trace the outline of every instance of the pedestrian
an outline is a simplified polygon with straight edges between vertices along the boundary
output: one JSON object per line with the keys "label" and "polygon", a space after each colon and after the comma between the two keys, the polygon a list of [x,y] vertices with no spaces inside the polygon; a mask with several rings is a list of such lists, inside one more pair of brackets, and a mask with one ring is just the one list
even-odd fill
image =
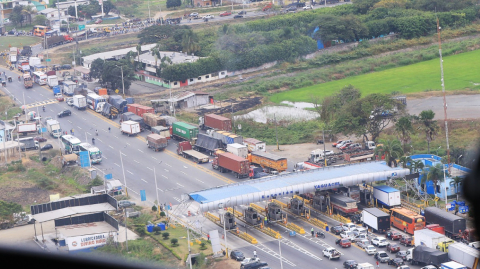
{"label": "pedestrian", "polygon": [[266,217],[265,215],[264,220],[265,225],[267,225],[268,221],[267,215]]}
{"label": "pedestrian", "polygon": [[255,249],[253,252],[254,258],[257,258],[257,253]]}
{"label": "pedestrian", "polygon": [[71,131],[71,135],[74,135],[74,129],[72,127]]}
{"label": "pedestrian", "polygon": [[314,236],[314,228],[312,226],[311,230],[311,234],[313,238]]}
{"label": "pedestrian", "polygon": [[112,128],[108,127],[108,131],[110,134],[111,129]]}
{"label": "pedestrian", "polygon": [[378,260],[376,262],[377,268],[380,268]]}
{"label": "pedestrian", "polygon": [[459,206],[457,203],[455,206],[455,214],[456,216],[459,211]]}
{"label": "pedestrian", "polygon": [[210,241],[210,237],[208,233],[207,236],[207,240]]}

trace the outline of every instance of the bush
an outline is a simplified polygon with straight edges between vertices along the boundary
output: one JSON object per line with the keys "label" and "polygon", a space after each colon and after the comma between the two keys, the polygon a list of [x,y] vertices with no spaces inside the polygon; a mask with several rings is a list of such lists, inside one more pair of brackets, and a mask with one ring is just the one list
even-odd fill
{"label": "bush", "polygon": [[200,250],[204,250],[207,249],[205,241],[204,243],[203,241],[200,245]]}
{"label": "bush", "polygon": [[164,232],[162,235],[163,239],[166,240],[168,239],[170,234],[168,232]]}
{"label": "bush", "polygon": [[155,235],[160,235],[161,229],[159,226],[155,226],[154,225],[153,230],[155,233]]}
{"label": "bush", "polygon": [[153,212],[156,212],[158,209],[154,204],[151,209],[152,209]]}
{"label": "bush", "polygon": [[161,213],[160,211],[160,216],[163,217],[167,216],[166,215],[164,211],[162,211]]}
{"label": "bush", "polygon": [[142,237],[146,235],[146,231],[144,226],[140,226],[135,229],[135,230],[138,235]]}
{"label": "bush", "polygon": [[177,246],[178,244],[178,239],[174,238],[170,240],[170,241],[172,245],[173,246]]}

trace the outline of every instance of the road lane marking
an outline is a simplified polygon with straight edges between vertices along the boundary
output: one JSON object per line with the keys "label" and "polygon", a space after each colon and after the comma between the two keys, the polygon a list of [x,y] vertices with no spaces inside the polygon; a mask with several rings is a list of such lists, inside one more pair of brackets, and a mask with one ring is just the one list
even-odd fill
{"label": "road lane marking", "polygon": [[164,175],[161,175],[165,178],[167,179],[169,178]]}
{"label": "road lane marking", "polygon": [[133,173],[128,170],[126,170],[127,172],[133,175]]}
{"label": "road lane marking", "polygon": [[188,167],[186,166],[182,166],[186,169],[188,169]]}
{"label": "road lane marking", "polygon": [[170,167],[173,167],[167,163],[164,164]]}
{"label": "road lane marking", "polygon": [[169,170],[165,169],[163,169],[167,172],[169,172]]}
{"label": "road lane marking", "polygon": [[119,167],[121,166],[116,163],[113,164],[117,165]]}
{"label": "road lane marking", "polygon": [[115,135],[114,137],[118,139],[117,135],[116,137]]}
{"label": "road lane marking", "polygon": [[134,160],[134,162],[139,163],[138,161]]}
{"label": "road lane marking", "polygon": [[180,172],[184,174],[187,175],[184,171],[183,171]]}
{"label": "road lane marking", "polygon": [[70,123],[73,123],[69,120],[66,120]]}
{"label": "road lane marking", "polygon": [[158,188],[156,189],[162,192],[165,192],[161,189]]}
{"label": "road lane marking", "polygon": [[130,146],[131,145],[127,142],[126,144]]}
{"label": "road lane marking", "polygon": [[128,156],[122,152],[119,152],[124,156]]}
{"label": "road lane marking", "polygon": [[109,145],[110,148],[115,149],[113,147]]}
{"label": "road lane marking", "polygon": [[202,183],[205,183],[197,178],[194,179]]}
{"label": "road lane marking", "polygon": [[138,149],[137,150],[139,151],[143,153],[144,153],[142,150]]}
{"label": "road lane marking", "polygon": [[107,159],[107,157],[103,155],[102,156],[103,159]]}
{"label": "road lane marking", "polygon": [[151,158],[155,159],[157,161],[159,160],[154,157]]}
{"label": "road lane marking", "polygon": [[153,171],[153,169],[149,167],[147,167],[148,169]]}
{"label": "road lane marking", "polygon": [[97,138],[97,140],[103,143],[103,141]]}
{"label": "road lane marking", "polygon": [[142,178],[141,180],[145,182],[145,183],[149,183],[147,181]]}
{"label": "road lane marking", "polygon": [[89,135],[93,135],[88,132],[85,132]]}
{"label": "road lane marking", "polygon": [[82,128],[78,126],[76,127],[81,130]]}
{"label": "road lane marking", "polygon": [[177,202],[181,202],[182,201],[178,198],[177,197],[173,197]]}
{"label": "road lane marking", "polygon": [[54,112],[52,111],[54,110],[50,109],[51,112]]}
{"label": "road lane marking", "polygon": [[184,186],[177,182],[177,186],[178,185],[182,187],[184,187]]}

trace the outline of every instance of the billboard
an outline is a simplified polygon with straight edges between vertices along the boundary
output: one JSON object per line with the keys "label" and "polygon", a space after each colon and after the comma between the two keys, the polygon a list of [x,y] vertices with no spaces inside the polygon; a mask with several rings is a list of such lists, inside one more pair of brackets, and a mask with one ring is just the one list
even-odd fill
{"label": "billboard", "polygon": [[[88,248],[93,248],[105,245],[109,236],[108,231],[107,233],[103,233],[87,235],[70,237],[65,239],[66,245],[68,246],[69,250],[69,251],[73,251]],[[110,234],[113,237],[113,241],[117,242],[117,232],[115,231]]]}

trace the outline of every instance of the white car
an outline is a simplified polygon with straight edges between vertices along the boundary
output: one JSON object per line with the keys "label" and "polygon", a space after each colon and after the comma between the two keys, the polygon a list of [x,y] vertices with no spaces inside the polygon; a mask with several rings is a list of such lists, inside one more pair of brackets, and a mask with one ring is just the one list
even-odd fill
{"label": "white car", "polygon": [[363,239],[361,240],[356,242],[359,247],[363,249],[367,248],[366,247],[371,245],[369,240],[365,239]]}
{"label": "white car", "polygon": [[189,15],[191,17],[195,17],[199,15],[199,13],[198,12],[194,12]]}
{"label": "white car", "polygon": [[340,148],[346,144],[349,143],[353,143],[353,141],[351,140],[346,140],[344,141],[343,141],[339,144],[337,144],[336,148]]}
{"label": "white car", "polygon": [[202,17],[204,19],[213,19],[214,17],[215,16],[209,14]]}
{"label": "white car", "polygon": [[343,231],[345,232],[340,233],[341,238],[353,240],[355,237],[356,236],[352,233],[354,232],[347,231]]}
{"label": "white car", "polygon": [[314,8],[310,5],[305,5],[303,8],[303,10],[312,9]]}
{"label": "white car", "polygon": [[328,260],[335,259],[339,259],[340,257],[340,252],[338,252],[335,248],[331,247],[327,248],[322,251],[324,257],[328,257],[330,259]]}
{"label": "white car", "polygon": [[74,105],[73,100],[73,98],[67,98],[66,101],[67,105],[72,106]]}
{"label": "white car", "polygon": [[355,228],[350,230],[351,231],[357,236],[361,235],[365,235],[366,237],[367,231],[365,228]]}
{"label": "white car", "polygon": [[[358,242],[363,240],[367,240],[368,242],[368,236],[367,238],[366,234],[360,234],[356,236],[355,237],[353,240],[353,241]],[[356,233],[354,232],[353,232],[354,234]]]}
{"label": "white car", "polygon": [[480,249],[480,241],[475,241],[477,242],[472,242],[468,244],[469,246],[476,249]]}
{"label": "white car", "polygon": [[435,266],[431,265],[427,265],[427,266],[420,268],[423,269],[437,269]]}
{"label": "white car", "polygon": [[386,247],[388,244],[388,242],[386,238],[382,237],[376,237],[372,239],[372,245],[376,245],[378,247]]}
{"label": "white car", "polygon": [[[402,266],[396,268],[399,269],[410,269],[410,267],[406,265],[402,265]],[[435,266],[434,268],[436,268]]]}
{"label": "white car", "polygon": [[369,255],[373,255],[377,252],[376,248],[372,245],[370,245],[364,248],[366,253]]}
{"label": "white car", "polygon": [[349,223],[342,225],[348,227],[349,231],[351,231],[356,228],[357,228],[359,227],[352,223]]}
{"label": "white car", "polygon": [[241,260],[241,264],[244,265],[249,264],[247,263],[252,263],[257,261],[261,261],[260,260],[259,258],[245,258],[242,262]]}

